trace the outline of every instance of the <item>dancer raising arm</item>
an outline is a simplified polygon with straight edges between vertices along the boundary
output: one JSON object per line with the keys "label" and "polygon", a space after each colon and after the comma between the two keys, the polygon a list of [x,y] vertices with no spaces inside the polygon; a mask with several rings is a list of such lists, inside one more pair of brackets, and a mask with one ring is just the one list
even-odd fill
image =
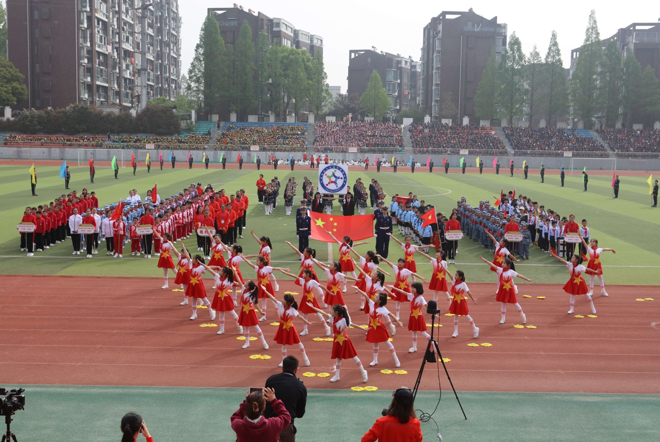
{"label": "dancer raising arm", "polygon": [[426,321],[423,315],[423,308],[427,303],[423,295],[424,292],[422,284],[418,282],[411,283],[411,293],[406,292],[393,286],[390,286],[394,292],[407,297],[411,302],[410,314],[408,326],[408,330],[412,332],[412,346],[409,350],[409,353],[413,353],[417,351],[417,335],[419,331],[427,339],[431,338],[427,331]]}
{"label": "dancer raising arm", "polygon": [[241,308],[238,321],[239,325],[242,326],[245,333],[245,344],[241,347],[245,349],[250,347],[250,329],[254,329],[265,350],[270,349],[264,337],[256,316],[255,310],[259,309],[257,304],[258,300],[258,295],[259,289],[253,281],[249,280],[243,286],[242,293],[240,297],[240,304]]}
{"label": "dancer raising arm", "polygon": [[506,308],[506,303],[514,304],[521,317],[522,324],[526,324],[526,316],[517,300],[517,288],[512,278],[516,277],[532,283],[532,280],[525,277],[515,271],[515,265],[509,258],[505,258],[502,263],[502,267],[498,267],[495,263],[491,262],[480,256],[480,259],[489,265],[498,275],[498,290],[496,296],[496,301],[501,303],[501,317],[500,324],[505,324]]}
{"label": "dancer raising arm", "polygon": [[[287,345],[297,345],[303,354],[305,366],[309,366],[310,362],[306,353],[305,348],[300,339],[294,324],[293,319],[299,316],[298,305],[294,298],[291,294],[284,295],[282,303],[278,300],[269,292],[265,286],[261,286],[261,288],[274,304],[278,312],[280,320],[279,326],[274,339],[278,344],[282,345],[282,361],[287,355]],[[302,317],[300,319],[308,325],[311,323]],[[278,367],[282,367],[283,363],[281,361]]]}
{"label": "dancer raising arm", "polygon": [[465,295],[466,293],[473,302],[477,304],[476,300],[472,295],[465,281],[465,276],[463,271],[457,269],[451,289],[452,300],[448,312],[454,314],[454,330],[452,338],[458,337],[458,320],[459,316],[465,316],[473,329],[473,338],[477,338],[479,335],[479,329],[472,318],[469,314],[469,309]]}
{"label": "dancer raising arm", "polygon": [[335,374],[329,381],[333,383],[340,380],[341,359],[353,359],[358,366],[362,375],[362,379],[365,384],[368,380],[368,374],[362,365],[355,348],[348,336],[347,331],[350,326],[350,319],[345,308],[339,305],[334,305],[332,309],[332,314],[329,315],[311,303],[307,303],[308,308],[315,311],[320,315],[328,316],[333,319],[333,329],[334,339],[331,356],[336,361]]}
{"label": "dancer raising arm", "polygon": [[267,320],[267,297],[266,293],[262,288],[264,285],[270,293],[276,293],[271,283],[270,278],[275,270],[280,271],[291,271],[287,268],[283,268],[273,267],[267,264],[267,260],[262,256],[257,256],[256,265],[244,257],[243,258],[246,263],[254,268],[256,273],[259,286],[259,304],[262,315],[258,322],[262,322]]}
{"label": "dancer raising arm", "polygon": [[[210,302],[208,300],[204,284],[202,278],[202,274],[205,273],[204,262],[204,258],[200,255],[195,255],[188,266],[190,273],[190,281],[185,291],[186,298],[194,298],[191,300],[192,310],[192,315],[189,320],[193,320],[197,319],[197,301],[199,300],[207,308],[211,306]],[[215,311],[209,308],[210,318],[213,322],[215,318]],[[183,250],[186,250],[183,244],[182,245]]]}
{"label": "dancer raising arm", "polygon": [[189,269],[189,264],[191,260],[187,250],[186,250],[184,245],[182,245],[181,252],[178,252],[175,247],[172,247],[171,251],[176,255],[178,260],[177,265],[178,269],[176,273],[175,282],[174,280],[175,285],[180,285],[180,290],[184,292],[184,299],[179,305],[183,306],[188,304],[188,299],[185,294],[187,286],[190,282],[191,277]]}
{"label": "dancer raising arm", "polygon": [[[254,230],[252,230],[251,234],[258,244],[259,244],[260,248],[258,255],[263,256],[266,260],[268,266],[272,265],[271,264],[271,255],[273,247],[271,241],[269,237],[263,236],[259,238],[254,234]],[[275,292],[280,291],[274,274],[271,274],[272,282]],[[251,258],[256,257],[256,255],[248,255],[247,258]]]}
{"label": "dancer raising arm", "polygon": [[577,255],[573,255],[569,263],[551,252],[551,256],[566,265],[570,273],[570,278],[563,287],[563,290],[570,295],[570,306],[568,314],[573,314],[574,312],[575,296],[584,295],[586,296],[591,306],[592,314],[596,314],[596,310],[590,292],[589,292],[585,281],[581,274],[583,272],[592,275],[598,275],[602,273],[602,270],[596,271],[587,268],[582,265],[579,265],[579,258]]}
{"label": "dancer raising arm", "polygon": [[[377,255],[379,259],[383,261],[392,267],[395,277],[395,286],[407,293],[410,293],[410,286],[408,282],[408,277],[412,276],[415,282],[415,277],[420,278],[424,283],[426,280],[418,274],[411,270],[405,267],[406,260],[402,259],[398,260],[396,265],[379,255]],[[401,295],[395,295],[396,299],[396,318],[399,319],[400,315],[401,302],[408,302],[408,297]]]}
{"label": "dancer raising arm", "polygon": [[171,242],[171,236],[169,233],[165,233],[161,236],[158,232],[154,230],[154,236],[158,239],[164,239],[164,240],[160,248],[160,253],[159,260],[157,266],[163,269],[164,283],[162,289],[168,289],[168,271],[171,269],[176,275],[175,266],[170,251],[175,250],[174,246]]}
{"label": "dancer raising arm", "polygon": [[433,273],[431,281],[429,285],[429,289],[434,291],[433,301],[438,301],[438,291],[446,292],[445,293],[450,301],[452,299],[449,293],[446,277],[452,278],[451,274],[447,272],[447,263],[445,259],[445,253],[442,249],[435,252],[435,258],[433,258],[424,252],[418,251],[419,254],[430,260],[433,267]]}
{"label": "dancer raising arm", "polygon": [[[496,249],[493,262],[493,266],[491,266],[491,271],[497,271],[496,268],[502,268],[504,260],[508,257],[511,261],[519,262],[510,252],[507,247],[508,247],[508,241],[504,238],[498,241],[490,232],[486,231],[487,234],[491,239],[496,247]],[[499,278],[498,281],[498,285],[496,293],[499,291]]]}
{"label": "dancer raising arm", "polygon": [[334,262],[329,265],[327,265],[315,259],[314,260],[315,264],[324,270],[327,278],[327,285],[325,289],[324,304],[325,308],[337,304],[347,307],[343,297],[342,292],[339,286],[342,281],[345,287],[347,278],[352,281],[356,281],[356,278],[347,277],[342,271],[342,265],[338,262]]}
{"label": "dancer raising arm", "polygon": [[[401,247],[404,252],[405,256],[405,268],[413,272],[417,272],[416,263],[414,259],[414,254],[418,251],[419,247],[415,245],[411,244],[411,239],[408,235],[405,238],[403,243],[390,233],[387,234],[398,243]],[[413,282],[415,281],[415,277],[413,275]]]}
{"label": "dancer raising arm", "polygon": [[400,326],[404,326],[385,306],[387,303],[387,293],[379,293],[374,301],[363,291],[358,289],[358,291],[365,299],[369,307],[369,321],[366,338],[366,341],[373,344],[373,360],[370,364],[370,366],[378,365],[379,343],[385,342],[395,362],[395,367],[400,367],[400,363],[393,345],[389,340],[390,336],[384,324],[388,324],[390,328],[393,337],[396,333],[396,329],[390,318],[395,319]]}
{"label": "dancer raising arm", "polygon": [[[352,239],[348,236],[344,236],[342,241],[340,241],[330,232],[326,230],[326,232],[334,241],[338,243],[339,247],[340,258],[339,263],[345,276],[352,272],[352,278],[357,278],[355,271],[355,264],[350,255],[352,248],[359,245],[368,244],[368,242],[361,242],[353,243]],[[343,292],[347,291],[346,279],[344,280],[343,287]]]}
{"label": "dancer raising arm", "polygon": [[303,277],[304,270],[310,270],[312,275],[312,279],[318,281],[318,277],[314,271],[314,259],[316,256],[316,250],[309,247],[305,248],[302,253],[294,246],[290,242],[286,241],[286,242],[299,256],[302,262],[300,266],[301,270],[299,275],[294,283],[295,284],[300,286],[302,284],[298,281]]}
{"label": "dancer raising arm", "polygon": [[216,289],[214,299],[211,305],[211,309],[214,310],[219,318],[219,330],[216,334],[221,335],[225,333],[225,315],[227,311],[236,323],[239,334],[243,334],[243,328],[239,323],[239,318],[235,311],[235,305],[232,298],[228,292],[233,288],[237,291],[241,283],[235,282],[236,278],[234,270],[227,267],[214,267],[203,265],[209,272],[214,275]]}
{"label": "dancer raising arm", "polygon": [[[299,312],[302,313],[306,323],[303,331],[299,335],[304,336],[309,334],[307,321],[308,319],[308,314],[312,314],[316,312],[318,316],[325,328],[326,336],[330,336],[332,331],[322,316],[318,314],[319,305],[314,294],[314,293],[321,294],[322,289],[318,281],[312,278],[312,271],[306,268],[303,272],[303,277],[301,278],[291,273],[284,271],[282,273],[295,279],[302,286],[303,292],[303,300],[302,298]],[[314,310],[308,307],[310,304],[314,306]]]}
{"label": "dancer raising arm", "polygon": [[580,233],[579,233],[582,243],[587,251],[589,257],[589,261],[586,268],[597,273],[590,273],[589,294],[593,295],[594,280],[596,275],[598,277],[602,295],[607,298],[608,294],[605,289],[604,280],[602,274],[602,267],[600,257],[601,253],[609,251],[616,255],[616,250],[609,248],[598,248],[598,239],[591,239],[589,246]]}

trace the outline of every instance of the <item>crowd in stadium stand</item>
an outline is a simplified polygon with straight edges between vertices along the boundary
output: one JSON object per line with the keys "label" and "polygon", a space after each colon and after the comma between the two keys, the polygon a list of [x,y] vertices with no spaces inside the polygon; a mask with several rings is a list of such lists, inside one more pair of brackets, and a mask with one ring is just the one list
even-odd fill
{"label": "crowd in stadium stand", "polygon": [[306,130],[304,126],[300,125],[284,125],[260,126],[237,126],[229,124],[226,129],[222,131],[220,135],[217,139],[217,149],[225,149],[225,146],[240,146],[242,150],[246,150],[253,145],[258,145],[263,149],[292,152],[306,150]]}
{"label": "crowd in stadium stand", "polygon": [[395,148],[400,151],[404,146],[402,134],[400,125],[389,123],[380,123],[360,121],[355,122],[347,121],[339,122],[320,122],[316,124],[316,128],[314,146],[316,151],[341,152],[346,152],[348,147],[389,148]]}
{"label": "crowd in stadium stand", "polygon": [[646,157],[657,156],[660,152],[660,130],[654,129],[631,129],[620,128],[616,129],[602,129],[596,130],[601,137],[618,156],[627,157]]}
{"label": "crowd in stadium stand", "polygon": [[203,135],[188,133],[182,137],[178,136],[135,136],[131,135],[123,136],[116,136],[113,138],[113,142],[118,143],[134,145],[141,145],[139,146],[130,146],[133,147],[143,147],[147,144],[155,144],[159,145],[164,144],[171,145],[175,144],[184,145],[204,145],[208,143],[211,138],[207,135]]}
{"label": "crowd in stadium stand", "polygon": [[38,144],[48,146],[82,146],[101,147],[103,144],[106,138],[102,136],[78,136],[56,135],[31,135],[11,134],[4,137],[4,144],[10,146],[17,146],[34,144]]}
{"label": "crowd in stadium stand", "polygon": [[492,127],[484,127],[456,125],[451,125],[439,123],[428,123],[424,124],[412,124],[409,129],[413,149],[415,153],[444,153],[459,154],[461,149],[477,150],[483,153],[502,154],[506,148],[495,132]]}
{"label": "crowd in stadium stand", "polygon": [[595,138],[583,137],[570,130],[546,127],[542,128],[516,127],[507,126],[502,128],[517,155],[536,156],[562,156],[564,151],[579,152],[579,156],[598,157],[607,157],[609,156],[605,149]]}

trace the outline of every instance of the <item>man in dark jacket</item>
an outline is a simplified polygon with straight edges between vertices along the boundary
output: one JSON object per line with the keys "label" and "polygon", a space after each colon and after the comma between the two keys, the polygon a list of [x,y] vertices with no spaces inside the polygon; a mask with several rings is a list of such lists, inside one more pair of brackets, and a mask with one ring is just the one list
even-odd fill
{"label": "man in dark jacket", "polygon": [[352,216],[354,215],[355,207],[355,200],[350,192],[347,192],[345,198],[341,201],[341,205],[342,211],[343,216]]}
{"label": "man in dark jacket", "polygon": [[[306,407],[307,391],[302,381],[296,378],[299,361],[293,356],[286,356],[282,362],[282,373],[276,374],[269,377],[264,387],[274,389],[276,397],[282,401],[291,418],[291,423],[280,435],[280,442],[295,442],[295,437],[297,430],[294,424],[295,418],[301,418],[304,416]],[[267,418],[276,417],[275,413],[268,402],[263,414]]]}

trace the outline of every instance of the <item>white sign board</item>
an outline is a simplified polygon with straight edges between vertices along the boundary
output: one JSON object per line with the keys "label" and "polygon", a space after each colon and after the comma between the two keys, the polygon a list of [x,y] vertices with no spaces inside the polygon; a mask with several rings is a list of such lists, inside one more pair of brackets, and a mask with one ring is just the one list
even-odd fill
{"label": "white sign board", "polygon": [[327,194],[342,195],[346,194],[349,189],[348,180],[348,166],[340,164],[339,165],[329,164],[319,165],[318,186],[318,191],[323,194]]}

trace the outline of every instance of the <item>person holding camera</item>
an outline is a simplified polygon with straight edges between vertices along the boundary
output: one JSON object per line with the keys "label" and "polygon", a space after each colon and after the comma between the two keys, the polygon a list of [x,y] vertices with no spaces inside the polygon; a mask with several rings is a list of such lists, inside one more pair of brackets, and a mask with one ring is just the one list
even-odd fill
{"label": "person holding camera", "polygon": [[414,408],[414,400],[412,391],[406,387],[402,387],[393,392],[393,399],[389,407],[383,410],[383,417],[379,418],[367,432],[362,437],[361,442],[399,442],[403,441],[410,442],[417,442],[422,441],[423,437],[420,420],[416,418],[416,414]]}
{"label": "person holding camera", "polygon": [[144,421],[141,416],[135,413],[129,412],[122,418],[120,427],[123,433],[122,442],[137,442],[139,434],[143,434],[147,442],[153,442],[153,438],[150,434]]}
{"label": "person holding camera", "polygon": [[[231,426],[237,436],[237,442],[250,442],[254,441],[265,442],[275,442],[279,441],[280,435],[284,429],[288,427],[291,422],[291,417],[289,413],[286,409],[283,402],[275,397],[275,390],[270,388],[252,389],[248,390],[245,400],[241,403],[238,410],[231,416]],[[267,418],[263,416],[266,405],[266,400],[270,403],[277,417]]]}

